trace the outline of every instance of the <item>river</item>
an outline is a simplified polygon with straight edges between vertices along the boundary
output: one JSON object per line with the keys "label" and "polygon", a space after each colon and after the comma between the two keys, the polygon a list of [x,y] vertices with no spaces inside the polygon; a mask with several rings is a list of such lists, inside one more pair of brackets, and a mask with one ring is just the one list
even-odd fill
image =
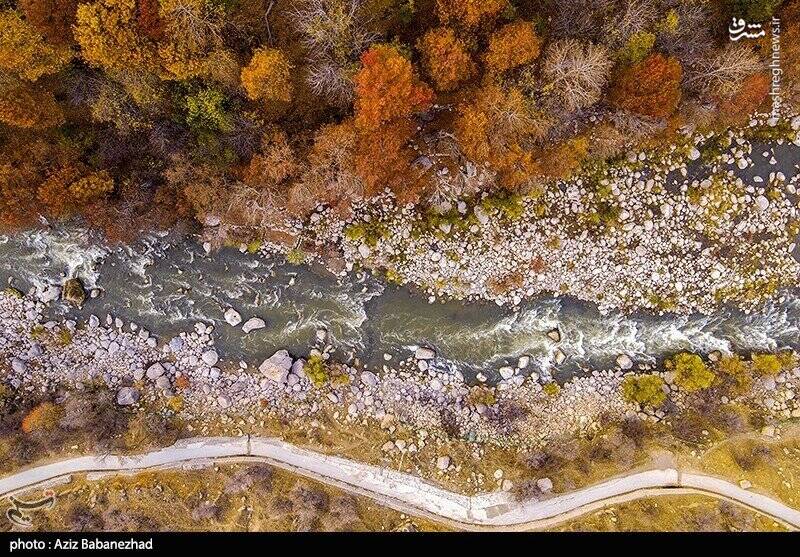
{"label": "river", "polygon": [[[257,362],[282,347],[297,355],[305,355],[313,345],[317,328],[326,328],[339,356],[346,360],[355,356],[379,369],[388,353],[395,362],[423,343],[436,348],[444,363],[472,378],[479,369],[491,379],[497,379],[496,368],[523,355],[532,356],[531,370],[548,376],[556,345],[569,357],[553,374],[560,381],[588,367],[610,366],[618,354],[627,353],[638,362],[653,362],[661,357],[684,349],[698,352],[767,350],[800,346],[800,294],[789,291],[751,315],[725,306],[713,315],[671,316],[601,314],[591,305],[562,297],[533,299],[515,310],[486,303],[437,302],[429,305],[426,296],[406,288],[387,285],[368,275],[353,273],[341,279],[318,267],[298,267],[282,263],[282,259],[265,258],[227,249],[207,255],[195,238],[179,238],[173,234],[153,234],[128,247],[108,248],[78,225],[63,225],[56,228],[35,230],[0,238],[0,279],[25,291],[62,283],[62,276],[79,276],[88,289],[97,288],[103,292],[78,311],[56,301],[49,310],[55,315],[72,315],[85,318],[92,313],[104,318],[107,313],[138,323],[164,339],[201,321],[214,324],[217,345],[222,358]],[[268,327],[246,335],[225,322],[222,315],[228,306],[237,309],[245,320],[255,315],[264,319]],[[558,346],[547,335],[551,329],[560,328],[562,339]]]}

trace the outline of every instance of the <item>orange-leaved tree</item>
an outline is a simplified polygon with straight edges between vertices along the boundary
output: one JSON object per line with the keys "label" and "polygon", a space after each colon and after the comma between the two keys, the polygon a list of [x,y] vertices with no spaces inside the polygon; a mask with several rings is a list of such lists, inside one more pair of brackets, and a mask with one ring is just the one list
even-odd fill
{"label": "orange-leaved tree", "polygon": [[417,46],[422,55],[422,62],[423,66],[434,82],[439,91],[449,91],[454,89],[463,81],[468,79],[475,74],[476,67],[463,41],[457,38],[453,30],[446,27],[441,27],[429,30],[418,42]]}
{"label": "orange-leaved tree", "polygon": [[531,105],[531,101],[518,89],[513,87],[506,89],[494,83],[490,83],[479,89],[472,99],[459,106],[459,115],[456,121],[456,134],[460,145],[466,156],[473,161],[486,164],[499,173],[502,186],[513,188],[523,184],[537,169],[530,149],[528,145],[531,141],[542,137],[548,129],[546,118]]}
{"label": "orange-leaved tree", "polygon": [[394,46],[382,44],[372,47],[362,55],[362,67],[355,77],[355,113],[356,145],[355,164],[357,171],[365,182],[367,195],[376,193],[386,186],[390,187],[400,194],[405,194],[412,184],[405,178],[414,152],[407,147],[416,129],[409,116],[429,107],[433,99],[433,90],[420,80],[410,61]]}
{"label": "orange-leaved tree", "polygon": [[292,66],[280,50],[272,48],[260,48],[253,55],[250,62],[241,72],[241,82],[250,99],[255,100],[289,102],[291,98],[292,90],[291,76]]}
{"label": "orange-leaved tree", "polygon": [[39,32],[27,21],[21,18],[20,14],[13,10],[2,10],[0,14],[0,70],[7,72],[29,81],[35,81],[44,75],[55,73],[65,66],[70,57],[69,49],[62,47],[55,47],[47,43]]}
{"label": "orange-leaved tree", "polygon": [[468,28],[475,27],[483,21],[492,18],[501,12],[508,5],[507,0],[437,0],[437,13],[441,21],[446,22],[453,20]]}
{"label": "orange-leaved tree", "polygon": [[47,41],[54,44],[67,44],[73,42],[72,25],[75,20],[75,16],[78,0],[19,0],[18,6],[24,15],[26,20],[40,33],[44,36]]}
{"label": "orange-leaved tree", "polygon": [[614,107],[647,116],[662,118],[670,116],[676,109],[681,96],[680,84],[682,73],[681,65],[675,58],[669,57],[656,53],[649,56],[640,62],[626,68],[617,76],[610,94],[610,101]]}
{"label": "orange-leaved tree", "polygon": [[485,59],[486,64],[489,70],[494,73],[501,73],[533,62],[539,55],[541,49],[542,41],[537,35],[532,22],[522,21],[516,21],[502,27],[491,36]]}
{"label": "orange-leaved tree", "polygon": [[357,128],[368,130],[374,130],[385,124],[401,118],[405,118],[428,107],[433,99],[433,91],[419,79],[409,59],[402,54],[396,47],[386,44],[381,44],[372,47],[361,56],[362,67],[355,77],[355,115]]}

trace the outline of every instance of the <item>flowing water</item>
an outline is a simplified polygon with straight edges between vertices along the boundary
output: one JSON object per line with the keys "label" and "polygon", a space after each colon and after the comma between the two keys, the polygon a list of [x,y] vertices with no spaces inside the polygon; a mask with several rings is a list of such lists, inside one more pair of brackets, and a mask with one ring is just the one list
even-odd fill
{"label": "flowing water", "polygon": [[[313,345],[317,328],[325,327],[339,354],[346,359],[356,357],[379,368],[388,353],[394,362],[421,344],[435,347],[441,356],[469,377],[480,370],[495,379],[494,369],[523,355],[531,356],[534,371],[550,370],[556,346],[545,334],[558,326],[562,334],[560,348],[569,358],[558,370],[557,378],[564,378],[589,366],[608,366],[622,352],[646,363],[683,349],[698,352],[768,350],[784,347],[800,348],[800,295],[795,288],[751,315],[725,306],[711,316],[600,315],[593,306],[562,297],[531,300],[515,311],[488,303],[427,302],[427,297],[406,288],[390,287],[367,275],[352,274],[339,279],[318,268],[301,268],[227,249],[207,256],[196,240],[171,234],[149,235],[130,247],[109,249],[76,224],[0,237],[0,279],[25,291],[62,283],[64,276],[80,276],[87,288],[101,288],[102,294],[76,311],[56,302],[51,310],[56,314],[74,313],[85,318],[92,312],[102,318],[108,313],[139,324],[164,338],[191,327],[198,320],[216,324],[217,345],[224,358],[258,361],[281,347],[301,356]],[[770,148],[780,162],[772,165],[761,153],[770,149],[763,145],[753,145],[755,167],[736,172],[749,184],[756,173],[765,178],[780,169],[789,179],[798,172],[800,149],[787,143]],[[237,309],[245,320],[255,315],[264,319],[268,327],[246,335],[224,322],[223,313],[229,306]],[[690,178],[706,171],[695,162],[689,169]]]}
{"label": "flowing water", "polygon": [[[228,249],[209,255],[191,238],[180,239],[172,235],[152,235],[141,240],[136,246],[112,249],[102,247],[79,226],[27,232],[0,239],[0,279],[25,291],[62,283],[62,276],[81,276],[87,288],[101,288],[102,294],[78,311],[56,302],[51,310],[56,314],[72,313],[85,318],[92,312],[102,318],[108,313],[135,322],[165,338],[202,321],[216,325],[217,343],[223,358],[256,362],[282,347],[301,356],[313,345],[317,328],[325,327],[342,357],[355,356],[378,367],[386,354],[403,359],[418,345],[432,345],[443,358],[469,376],[482,369],[491,378],[498,367],[523,355],[531,355],[532,369],[542,372],[550,368],[556,344],[545,334],[558,326],[563,337],[559,346],[569,358],[556,375],[560,379],[580,371],[581,367],[610,365],[621,352],[647,363],[675,351],[764,350],[800,345],[800,294],[791,291],[749,316],[733,308],[723,308],[711,316],[602,315],[591,306],[565,297],[533,299],[515,311],[488,303],[427,302],[427,297],[408,289],[385,285],[368,275],[352,274],[340,279],[319,268],[302,268]],[[255,315],[267,321],[267,328],[246,335],[223,320],[223,312],[232,306],[246,319]]]}

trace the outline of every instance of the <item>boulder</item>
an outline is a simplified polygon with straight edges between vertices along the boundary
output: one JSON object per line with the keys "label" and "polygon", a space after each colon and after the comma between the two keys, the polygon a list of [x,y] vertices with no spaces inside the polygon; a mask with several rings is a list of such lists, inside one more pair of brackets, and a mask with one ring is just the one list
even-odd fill
{"label": "boulder", "polygon": [[543,493],[547,493],[551,491],[553,487],[553,484],[550,478],[545,477],[537,480],[536,484],[539,490]]}
{"label": "boulder", "polygon": [[633,361],[629,356],[625,354],[621,354],[616,358],[616,362],[619,367],[624,370],[632,369],[633,365]]}
{"label": "boulder", "polygon": [[175,353],[179,352],[183,347],[184,342],[182,338],[178,336],[172,338],[169,342],[169,347],[172,352]]}
{"label": "boulder", "polygon": [[14,372],[20,374],[24,373],[27,369],[27,365],[24,361],[16,357],[11,359],[11,366]]}
{"label": "boulder", "polygon": [[70,278],[64,282],[62,290],[62,299],[79,307],[83,304],[86,299],[86,294],[82,282],[77,278]]}
{"label": "boulder", "polygon": [[132,387],[122,387],[117,393],[116,400],[118,405],[124,406],[128,406],[133,405],[137,403],[140,397],[139,391]]}
{"label": "boulder", "polygon": [[369,387],[373,387],[377,385],[378,381],[377,376],[369,370],[366,370],[361,373],[360,378],[363,384]]}
{"label": "boulder", "polygon": [[450,464],[450,457],[448,456],[441,456],[437,458],[436,465],[437,469],[441,470],[443,471],[448,469]]}
{"label": "boulder", "polygon": [[268,378],[273,381],[279,383],[286,383],[292,365],[292,359],[287,350],[279,350],[267,359],[263,361],[259,367],[259,371]]}
{"label": "boulder", "polygon": [[420,360],[431,360],[435,358],[436,354],[434,350],[430,348],[424,347],[418,347],[415,352],[415,359]]}
{"label": "boulder", "polygon": [[305,359],[299,358],[292,364],[291,369],[291,373],[301,378],[305,378],[306,376],[304,369],[305,363]]}
{"label": "boulder", "polygon": [[556,343],[561,342],[561,334],[559,329],[558,328],[554,328],[547,333],[547,336]]}
{"label": "boulder", "polygon": [[562,350],[557,348],[555,351],[554,356],[554,360],[556,364],[556,365],[560,365],[566,360],[566,356]]}
{"label": "boulder", "polygon": [[47,303],[52,302],[60,298],[62,292],[60,286],[51,285],[47,287],[40,293],[39,298],[42,302]]}
{"label": "boulder", "polygon": [[236,310],[232,308],[228,308],[224,314],[224,318],[227,323],[232,326],[238,326],[242,322],[242,318],[240,314]]}
{"label": "boulder", "polygon": [[249,333],[252,331],[265,328],[266,324],[264,320],[257,317],[253,317],[246,321],[242,327],[243,333]]}
{"label": "boulder", "polygon": [[212,349],[207,351],[202,354],[201,358],[204,363],[209,366],[215,366],[219,360],[219,357],[216,351]]}
{"label": "boulder", "polygon": [[500,376],[501,374],[502,379],[507,380],[514,376],[514,370],[512,367],[508,366],[504,366],[499,369]]}
{"label": "boulder", "polygon": [[157,362],[148,367],[147,372],[146,370],[146,375],[148,379],[155,380],[162,376],[167,372],[161,363]]}

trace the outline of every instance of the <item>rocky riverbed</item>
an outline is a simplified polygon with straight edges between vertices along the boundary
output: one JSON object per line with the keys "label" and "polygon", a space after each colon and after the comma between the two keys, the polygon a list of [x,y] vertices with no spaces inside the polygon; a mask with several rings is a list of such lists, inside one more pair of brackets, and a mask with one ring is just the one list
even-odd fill
{"label": "rocky riverbed", "polygon": [[[427,437],[456,437],[472,442],[522,448],[541,445],[554,436],[591,431],[601,419],[632,417],[656,421],[664,417],[663,411],[645,411],[623,399],[619,385],[633,363],[621,356],[615,368],[594,371],[560,386],[541,380],[536,373],[525,376],[526,358],[499,370],[502,380],[494,387],[468,384],[461,374],[441,366],[434,350],[420,348],[401,361],[377,370],[335,363],[328,357],[333,352],[323,329],[317,333],[318,344],[307,359],[297,358],[282,349],[261,361],[223,361],[215,348],[215,327],[198,321],[191,330],[163,339],[133,323],[108,315],[101,317],[91,315],[84,321],[46,319],[44,302],[7,288],[0,296],[0,365],[2,380],[18,396],[35,397],[62,389],[71,390],[99,384],[115,391],[118,405],[148,408],[173,413],[192,422],[200,431],[215,420],[246,429],[269,417],[300,418],[311,424],[321,412],[331,413],[342,420],[373,423],[392,432],[400,424],[414,432],[382,447],[386,452],[416,451]],[[800,417],[800,406],[793,395],[800,384],[800,369],[793,369],[758,382],[748,397],[777,419]],[[669,396],[679,408],[684,393],[665,374]]]}
{"label": "rocky riverbed", "polygon": [[411,206],[398,206],[391,195],[357,207],[353,219],[345,223],[326,211],[315,215],[305,233],[319,245],[340,241],[348,270],[360,265],[384,273],[390,281],[425,288],[432,302],[438,297],[493,301],[500,305],[519,306],[525,299],[544,294],[568,295],[597,304],[601,311],[642,309],[659,313],[711,313],[727,301],[749,312],[783,288],[796,285],[800,271],[797,242],[800,227],[797,188],[800,152],[800,117],[781,120],[754,117],[749,127],[717,135],[687,134],[682,142],[657,151],[630,153],[626,160],[581,174],[567,181],[540,184],[531,195],[448,202],[428,213]]}

